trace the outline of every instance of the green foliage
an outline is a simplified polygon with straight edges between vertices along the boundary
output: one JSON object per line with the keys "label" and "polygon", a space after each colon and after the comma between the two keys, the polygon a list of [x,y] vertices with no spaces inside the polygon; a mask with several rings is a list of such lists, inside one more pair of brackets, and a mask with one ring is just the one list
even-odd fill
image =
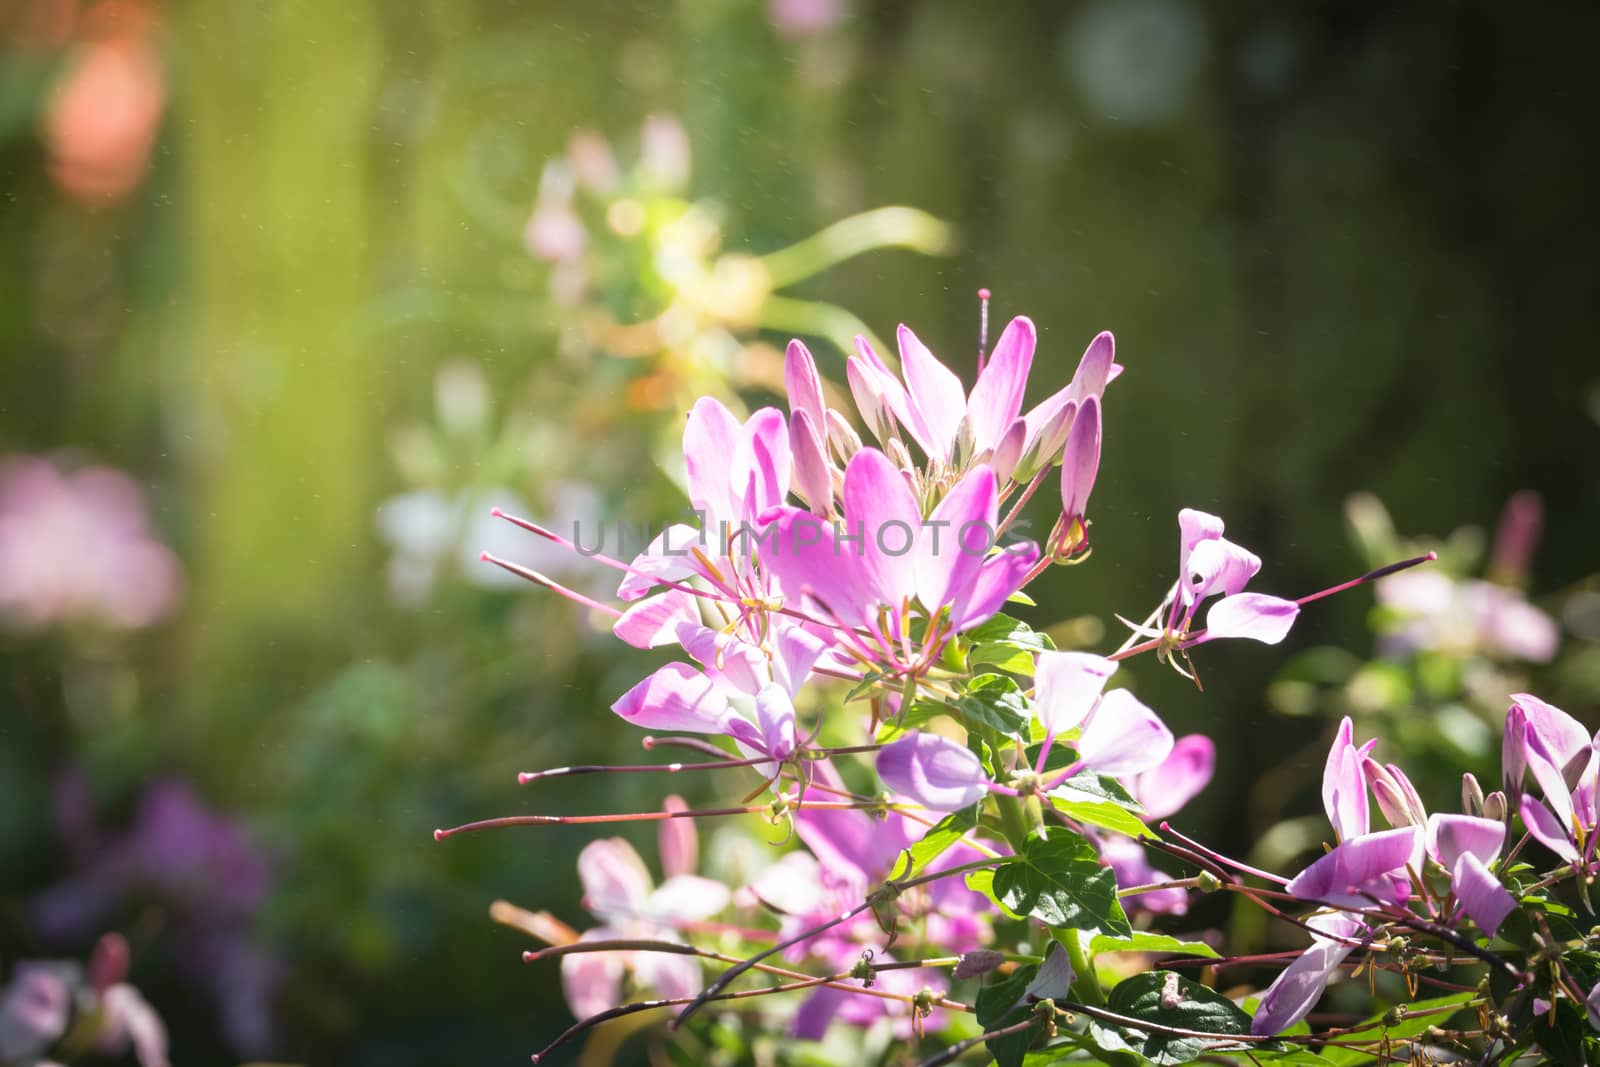
{"label": "green foliage", "polygon": [[1013,914],[1030,916],[1049,926],[1128,936],[1132,928],[1117,898],[1114,872],[1099,863],[1096,849],[1080,836],[1062,829],[1053,829],[1047,837],[1031,835],[1023,852],[994,871],[991,891],[994,899]]}
{"label": "green foliage", "polygon": [[[1225,997],[1197,981],[1169,970],[1139,974],[1118,984],[1109,996],[1106,1008],[1116,1014],[1166,1027],[1225,1037],[1249,1035],[1251,1018]],[[1090,1028],[1100,1046],[1109,1050],[1124,1049],[1138,1053],[1157,1065],[1185,1064],[1208,1052],[1226,1050],[1229,1046],[1217,1037],[1193,1037],[1161,1032],[1133,1030],[1090,1019]]]}
{"label": "green foliage", "polygon": [[964,636],[971,645],[967,655],[968,663],[975,666],[981,664],[991,665],[1005,671],[1032,676],[1035,658],[1040,651],[1055,650],[1054,642],[1045,634],[1035,630],[1027,624],[1002,613],[998,614]]}

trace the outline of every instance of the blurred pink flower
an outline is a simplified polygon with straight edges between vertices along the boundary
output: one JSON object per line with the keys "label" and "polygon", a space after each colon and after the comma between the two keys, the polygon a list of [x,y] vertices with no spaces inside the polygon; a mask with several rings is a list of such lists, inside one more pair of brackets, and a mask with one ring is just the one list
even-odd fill
{"label": "blurred pink flower", "polygon": [[165,75],[156,45],[157,16],[150,7],[135,0],[104,0],[85,15],[80,38],[52,91],[43,118],[43,133],[49,149],[51,174],[66,192],[86,200],[115,200],[127,194],[144,179],[166,99]]}
{"label": "blurred pink flower", "polygon": [[846,0],[768,0],[768,15],[773,28],[781,35],[792,38],[803,38],[821,34],[837,25],[848,13]]}
{"label": "blurred pink flower", "polygon": [[0,462],[0,624],[27,631],[67,623],[91,622],[119,629],[138,629],[162,620],[176,608],[183,584],[180,566],[172,552],[152,536],[139,486],[122,473],[98,465],[66,473],[47,460],[21,456]]}

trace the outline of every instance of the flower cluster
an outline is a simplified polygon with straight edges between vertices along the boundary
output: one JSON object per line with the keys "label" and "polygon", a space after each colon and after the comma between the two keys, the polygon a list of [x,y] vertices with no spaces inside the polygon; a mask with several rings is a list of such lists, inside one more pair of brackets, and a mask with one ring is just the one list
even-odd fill
{"label": "flower cluster", "polygon": [[[792,342],[784,366],[788,411],[765,407],[742,420],[711,397],[695,403],[683,432],[683,459],[694,523],[665,528],[632,559],[581,549],[621,574],[615,602],[597,600],[509,559],[483,558],[611,618],[616,637],[640,649],[673,648],[677,657],[622,693],[611,710],[650,733],[645,745],[699,751],[699,763],[563,768],[523,774],[525,784],[599,772],[723,772],[756,776],[729,806],[694,810],[675,798],[655,812],[503,817],[436,832],[436,837],[498,826],[655,820],[662,828],[662,885],[620,838],[591,843],[578,862],[587,907],[603,924],[581,935],[550,916],[501,906],[497,916],[548,943],[527,959],[561,958],[568,1002],[580,1020],[556,1045],[607,1019],[672,1006],[681,1025],[708,1004],[797,991],[772,1007],[794,1037],[821,1038],[832,1024],[885,1025],[904,1041],[958,1032],[929,1063],[946,1063],[981,1041],[1007,1067],[1036,1045],[1117,1063],[1134,1053],[1162,1063],[1328,1039],[1298,1028],[1329,980],[1359,952],[1364,966],[1451,993],[1417,1017],[1477,1009],[1480,1025],[1450,1032],[1456,1044],[1533,1043],[1600,978],[1600,957],[1543,968],[1570,922],[1551,894],[1595,863],[1595,744],[1575,721],[1533,697],[1519,697],[1506,722],[1506,782],[1488,796],[1467,776],[1463,814],[1429,813],[1403,770],[1377,761],[1346,720],[1329,753],[1323,791],[1335,843],[1292,880],[1253,868],[1189,839],[1164,822],[1208,783],[1216,753],[1208,738],[1175,736],[1125,681],[1121,663],[1146,653],[1193,678],[1192,649],[1221,637],[1279,643],[1307,603],[1432,559],[1418,556],[1299,599],[1246,591],[1263,561],[1225,536],[1222,519],[1193,509],[1178,513],[1177,580],[1121,647],[1107,653],[1065,649],[1005,612],[1048,567],[1082,564],[1092,548],[1090,500],[1101,460],[1108,392],[1121,372],[1110,333],[1093,338],[1071,379],[1029,411],[1023,401],[1037,342],[1032,322],[1017,317],[980,357],[971,390],[904,325],[897,368],[863,337],[845,366],[858,421],[836,407],[805,344]],[[1311,932],[1313,944],[1242,1005],[1186,975],[1185,965],[1262,966],[1284,956],[1219,959],[1210,943],[1151,933],[1154,917],[1184,915],[1194,894],[1223,889]],[[759,816],[792,832],[799,846],[763,861],[697,875],[690,821]],[[1516,862],[1515,819],[1566,865],[1541,879]],[[1049,533],[1027,540],[1021,510],[1047,482],[1060,486]],[[1356,1047],[1390,1046],[1394,1027],[1381,1019],[1351,1031]],[[518,527],[577,552],[576,540],[529,519],[501,514]],[[1447,972],[1473,965],[1490,971],[1484,993]],[[1494,947],[1513,931],[1541,947],[1509,954]],[[1194,869],[1180,878],[1151,864],[1154,851]],[[1391,828],[1372,829],[1372,801]],[[706,986],[702,965],[726,965]],[[981,980],[974,1000],[959,984]]]}

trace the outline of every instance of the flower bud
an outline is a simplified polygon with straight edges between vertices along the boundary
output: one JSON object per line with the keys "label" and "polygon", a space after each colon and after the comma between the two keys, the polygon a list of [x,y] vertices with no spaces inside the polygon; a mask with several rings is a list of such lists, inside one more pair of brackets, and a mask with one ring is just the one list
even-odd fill
{"label": "flower bud", "polygon": [[847,382],[860,415],[876,439],[881,443],[885,443],[895,436],[895,421],[886,397],[883,384],[875,368],[858,358],[851,358],[846,365]]}
{"label": "flower bud", "polygon": [[848,466],[849,460],[864,446],[859,436],[839,412],[833,409],[828,409],[825,416],[826,424],[825,430],[827,445],[837,466]]}
{"label": "flower bud", "polygon": [[1050,416],[1026,444],[1013,472],[1013,478],[1022,484],[1031,481],[1041,471],[1059,462],[1077,413],[1077,403],[1069,401]]}
{"label": "flower bud", "polygon": [[1480,817],[1484,815],[1484,795],[1478,780],[1469,772],[1462,775],[1462,810],[1466,814]]}
{"label": "flower bud", "polygon": [[1414,788],[1401,770],[1394,764],[1384,766],[1369,757],[1362,761],[1362,772],[1376,800],[1380,810],[1395,829],[1426,824],[1427,814]]}
{"label": "flower bud", "polygon": [[1507,815],[1508,807],[1506,794],[1497,790],[1488,794],[1483,800],[1483,817],[1494,820],[1504,821]]}
{"label": "flower bud", "polygon": [[1003,484],[1011,477],[1021,457],[1026,441],[1026,422],[1020,418],[1015,420],[995,446],[988,462],[994,471],[999,482]]}

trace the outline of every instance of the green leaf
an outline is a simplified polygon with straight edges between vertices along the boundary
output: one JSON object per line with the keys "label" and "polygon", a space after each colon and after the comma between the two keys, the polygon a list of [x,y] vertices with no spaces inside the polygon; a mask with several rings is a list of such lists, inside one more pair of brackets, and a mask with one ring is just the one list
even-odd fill
{"label": "green leaf", "polygon": [[1225,997],[1193,979],[1170,971],[1156,971],[1137,975],[1118,984],[1109,995],[1106,1009],[1117,1014],[1158,1025],[1195,1031],[1218,1036],[1194,1037],[1116,1027],[1090,1019],[1090,1029],[1103,1048],[1132,1050],[1159,1065],[1185,1064],[1204,1054],[1240,1047],[1224,1043],[1227,1037],[1249,1035],[1251,1018]]}
{"label": "green leaf", "polygon": [[1051,795],[1053,806],[1064,815],[1074,821],[1123,834],[1135,838],[1155,837],[1153,833],[1139,817],[1118,804],[1108,800],[1061,800],[1059,791]]}
{"label": "green leaf", "polygon": [[[1341,1041],[1354,1042],[1370,1041],[1376,1043],[1385,1039],[1398,1040],[1419,1036],[1433,1026],[1444,1026],[1457,1011],[1451,1010],[1437,1010],[1457,1008],[1473,1000],[1477,994],[1470,992],[1463,992],[1444,997],[1412,1002],[1386,1012],[1375,1015],[1360,1025],[1359,1029],[1341,1036]],[[1322,1056],[1335,1065],[1350,1065],[1365,1064],[1371,1061],[1371,1054],[1358,1049],[1342,1047],[1323,1049]],[[1405,1016],[1390,1025],[1385,1025],[1385,1020],[1391,1013]]]}
{"label": "green leaf", "polygon": [[976,827],[978,807],[974,806],[949,814],[925,834],[922,839],[910,846],[909,850],[913,873],[925,872],[928,864]]}
{"label": "green leaf", "polygon": [[1054,644],[1047,635],[1034,630],[1025,623],[1004,614],[998,614],[965,635],[971,645],[967,660],[972,664],[989,664],[1013,673],[1033,675],[1035,656],[1040,652],[1054,649]]}
{"label": "green leaf", "polygon": [[1132,929],[1116,896],[1114,873],[1099,863],[1095,849],[1080,836],[1055,828],[1047,838],[1031,835],[1022,854],[995,870],[992,889],[997,901],[1011,913],[1031,916],[1050,926],[1130,936]]}
{"label": "green leaf", "polygon": [[976,676],[957,703],[960,713],[971,722],[979,723],[1008,736],[1015,736],[1026,726],[1030,717],[1029,707],[1017,683],[1008,676],[993,673]]}
{"label": "green leaf", "polygon": [[1220,958],[1215,950],[1204,942],[1184,941],[1171,936],[1143,931],[1136,931],[1128,936],[1098,935],[1092,939],[1089,949],[1091,955],[1109,952],[1144,952],[1188,955],[1209,958]]}
{"label": "green leaf", "polygon": [[[974,1006],[978,1023],[986,1030],[992,1030],[1014,1022],[1020,1022],[1024,1013],[1031,1010],[1031,1006],[1018,1003],[1040,968],[1036,965],[1025,965],[1019,967],[1009,975],[985,985],[979,992]],[[1028,1049],[1037,1035],[1035,1029],[988,1041],[985,1045],[999,1067],[1020,1067]]]}

